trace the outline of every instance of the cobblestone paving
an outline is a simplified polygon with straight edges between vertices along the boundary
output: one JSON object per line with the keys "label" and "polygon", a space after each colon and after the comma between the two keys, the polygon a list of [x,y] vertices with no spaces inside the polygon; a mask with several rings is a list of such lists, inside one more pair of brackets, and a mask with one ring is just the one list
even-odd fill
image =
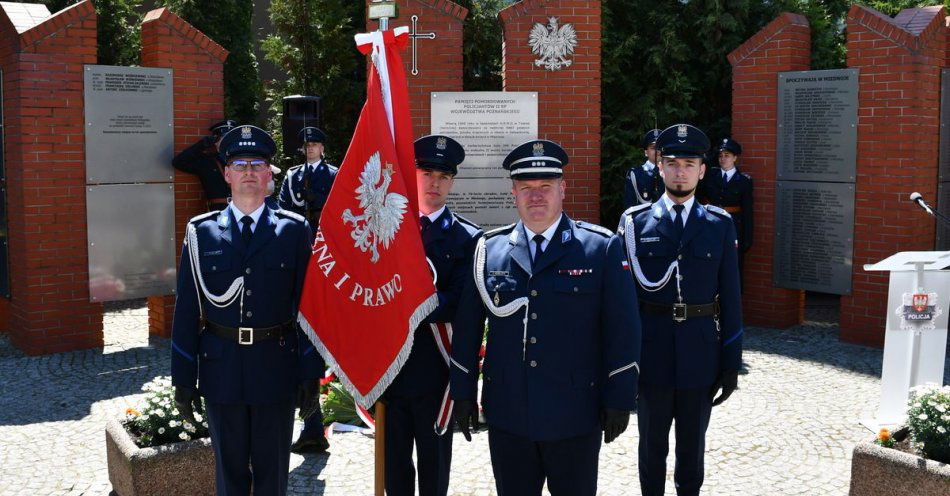
{"label": "cobblestone paving", "polygon": [[[740,391],[713,412],[707,443],[705,494],[742,495],[845,495],[849,484],[851,449],[856,442],[872,437],[857,421],[874,414],[878,404],[881,351],[837,342],[836,311],[828,305],[809,308],[808,323],[790,330],[747,329],[745,344],[746,374],[740,377]],[[38,357],[24,357],[0,334],[0,495],[106,495],[110,493],[105,457],[104,424],[141,400],[141,385],[156,376],[169,374],[169,341],[147,338],[147,313],[142,300],[110,305],[105,320],[105,348]],[[372,439],[356,433],[333,435],[329,455],[291,457],[290,493],[359,496],[372,494]],[[469,444],[460,435],[455,437],[450,495],[495,495],[488,453],[487,436],[483,431]],[[635,416],[628,431],[601,451],[599,495],[639,495],[636,466],[636,433]],[[667,492],[673,494],[671,456]]]}

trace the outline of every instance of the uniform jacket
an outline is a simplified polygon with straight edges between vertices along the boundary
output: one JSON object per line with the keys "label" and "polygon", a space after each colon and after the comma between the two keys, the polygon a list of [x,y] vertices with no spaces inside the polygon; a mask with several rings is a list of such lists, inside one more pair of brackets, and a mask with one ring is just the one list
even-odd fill
{"label": "uniform jacket", "polygon": [[432,394],[442,394],[448,381],[448,367],[435,342],[430,322],[451,322],[455,317],[466,279],[471,277],[473,252],[476,240],[482,233],[478,226],[463,218],[455,215],[447,207],[440,216],[421,234],[427,258],[432,262],[437,274],[436,288],[439,302],[438,306],[415,331],[413,347],[405,364],[388,389],[387,394],[406,396],[418,396]]}
{"label": "uniform jacket", "polygon": [[[314,170],[305,163],[289,168],[279,191],[278,203],[280,208],[297,213],[305,217],[314,228],[318,227],[320,213],[324,206],[339,168],[328,164],[321,160]],[[312,215],[308,212],[308,208],[313,211]]]}
{"label": "uniform jacket", "polygon": [[[246,345],[201,330],[199,300],[207,320],[228,327],[267,327],[290,321],[296,321],[299,299],[310,253],[311,230],[303,218],[295,214],[265,206],[249,245],[244,245],[239,226],[230,209],[201,215],[189,221],[196,229],[197,247],[186,239],[178,273],[177,295],[172,334],[172,378],[175,385],[194,387],[210,402],[234,404],[265,404],[292,399],[300,380],[323,377],[323,360],[299,328],[282,345],[277,338]],[[243,303],[240,298],[221,308],[210,303],[203,294],[200,299],[193,276],[190,250],[197,250],[201,275],[211,295],[223,295],[237,277],[244,276]]]}
{"label": "uniform jacket", "polygon": [[[218,163],[216,150],[204,140],[200,140],[175,156],[172,162],[173,167],[184,172],[197,175],[207,198],[212,199],[231,197],[230,188],[223,176],[222,170]],[[209,148],[212,153],[208,154]]]}
{"label": "uniform jacket", "polygon": [[474,399],[477,355],[482,339],[486,313],[488,318],[486,354],[483,369],[482,404],[490,426],[535,440],[557,440],[588,434],[599,427],[602,408],[633,411],[636,407],[640,334],[636,294],[629,273],[625,269],[621,241],[608,230],[598,226],[573,220],[563,214],[556,232],[533,269],[522,222],[486,234],[484,271],[478,276],[495,306],[503,306],[522,296],[530,303],[507,317],[499,317],[487,310],[471,276],[467,281],[454,326],[451,378],[452,396],[456,399]]}
{"label": "uniform jacket", "polygon": [[644,171],[642,164],[629,169],[625,177],[624,186],[624,208],[646,203],[651,203],[659,199],[665,190],[663,180],[659,172],[659,167],[655,166],[650,172]]}
{"label": "uniform jacket", "polygon": [[[721,309],[718,326],[713,316],[691,318],[683,322],[674,322],[672,316],[661,315],[641,310],[642,328],[642,342],[641,381],[650,384],[674,386],[678,388],[698,388],[712,385],[722,369],[738,370],[741,363],[742,325],[735,231],[728,214],[716,207],[705,207],[694,201],[680,243],[676,244],[673,221],[663,202],[659,201],[650,206],[644,205],[628,209],[622,216],[619,231],[626,243],[635,240],[636,261],[648,281],[659,281],[674,261],[679,262],[679,284],[683,300],[687,305],[712,303],[718,300]],[[636,282],[639,300],[671,305],[677,301],[677,273],[673,272],[669,282],[658,291],[646,291],[640,283]],[[628,233],[627,218],[632,218],[634,233]]]}
{"label": "uniform jacket", "polygon": [[740,251],[744,253],[751,248],[753,236],[753,183],[751,177],[747,174],[737,170],[728,182],[723,185],[721,168],[715,167],[708,170],[701,184],[700,199],[707,203],[721,207],[740,207],[742,212],[731,216],[736,230]]}

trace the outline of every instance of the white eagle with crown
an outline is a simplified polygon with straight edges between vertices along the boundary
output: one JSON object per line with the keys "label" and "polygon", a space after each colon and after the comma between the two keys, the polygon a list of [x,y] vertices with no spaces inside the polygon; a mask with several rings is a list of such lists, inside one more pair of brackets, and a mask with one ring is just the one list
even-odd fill
{"label": "white eagle with crown", "polygon": [[355,241],[354,246],[360,248],[362,252],[371,251],[371,262],[376,263],[380,257],[378,245],[382,244],[384,249],[388,248],[399,229],[407,209],[408,199],[404,196],[397,193],[387,191],[392,180],[393,170],[392,165],[387,163],[385,168],[382,167],[379,151],[368,158],[360,177],[360,185],[355,191],[360,202],[359,207],[363,209],[362,215],[354,215],[349,208],[343,211],[342,216],[344,223],[351,223],[353,228],[351,236]]}
{"label": "white eagle with crown", "polygon": [[547,26],[537,22],[531,30],[529,36],[529,44],[534,54],[541,57],[535,60],[535,65],[553,71],[568,67],[573,63],[567,58],[573,55],[577,42],[577,34],[572,24],[568,23],[558,27],[558,18],[550,17]]}

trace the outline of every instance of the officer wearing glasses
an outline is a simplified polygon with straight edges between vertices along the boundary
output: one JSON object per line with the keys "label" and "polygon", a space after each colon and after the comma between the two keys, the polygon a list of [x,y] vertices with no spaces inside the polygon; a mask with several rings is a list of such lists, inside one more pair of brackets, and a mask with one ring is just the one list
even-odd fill
{"label": "officer wearing glasses", "polygon": [[295,322],[313,234],[307,222],[299,214],[271,208],[265,201],[272,173],[269,161],[277,148],[268,133],[254,126],[240,126],[227,133],[220,142],[222,157],[226,162],[224,177],[231,188],[232,198],[225,210],[199,215],[188,222],[179,272],[172,338],[172,377],[177,407],[187,422],[195,422],[194,414],[204,400],[216,461],[216,486],[218,494],[250,494],[286,494],[295,404],[311,404],[318,391],[314,381],[323,375],[324,362]]}

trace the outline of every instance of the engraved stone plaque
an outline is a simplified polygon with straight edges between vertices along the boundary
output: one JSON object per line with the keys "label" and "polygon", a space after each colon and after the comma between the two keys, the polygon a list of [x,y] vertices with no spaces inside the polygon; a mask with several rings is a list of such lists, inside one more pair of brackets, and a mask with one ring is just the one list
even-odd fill
{"label": "engraved stone plaque", "polygon": [[501,166],[503,159],[515,147],[538,136],[538,100],[536,92],[457,92],[435,93],[431,95],[431,133],[446,135],[458,140],[465,150],[465,161],[461,165],[448,201],[450,209],[478,224],[485,230],[517,222],[518,215],[511,192],[511,182],[506,171]]}
{"label": "engraved stone plaque", "polygon": [[87,184],[104,184],[150,182],[168,182],[173,180],[171,161],[173,157],[173,102],[172,69],[86,65],[84,72],[85,147]]}
{"label": "engraved stone plaque", "polygon": [[776,215],[773,266],[773,283],[778,287],[816,291],[843,295],[851,293],[851,279],[853,258],[854,204],[855,185],[848,183],[838,183],[791,181],[778,181],[776,188]]}
{"label": "engraved stone plaque", "polygon": [[777,180],[783,180],[855,182],[856,164],[858,85],[858,69],[837,69],[816,71],[785,72],[778,74],[777,137]]}

